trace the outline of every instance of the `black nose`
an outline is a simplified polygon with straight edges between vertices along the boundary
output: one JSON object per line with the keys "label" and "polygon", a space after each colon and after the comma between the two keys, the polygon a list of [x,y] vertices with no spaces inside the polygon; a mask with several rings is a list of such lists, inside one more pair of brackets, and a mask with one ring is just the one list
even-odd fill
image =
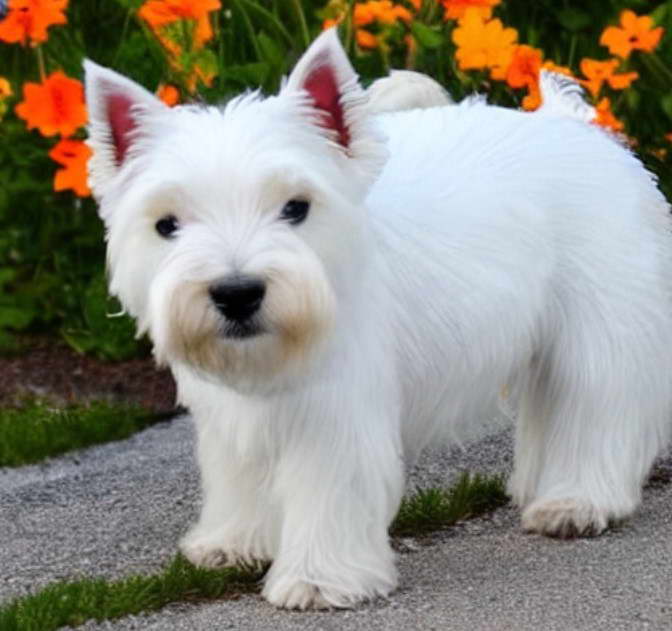
{"label": "black nose", "polygon": [[229,280],[210,287],[209,292],[212,300],[218,310],[229,320],[241,323],[249,319],[259,308],[265,294],[265,284],[258,279],[241,277],[236,277]]}

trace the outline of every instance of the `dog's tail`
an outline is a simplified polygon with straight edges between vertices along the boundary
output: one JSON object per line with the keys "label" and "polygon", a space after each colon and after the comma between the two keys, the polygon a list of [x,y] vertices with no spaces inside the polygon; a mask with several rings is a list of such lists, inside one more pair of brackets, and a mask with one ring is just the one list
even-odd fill
{"label": "dog's tail", "polygon": [[[369,111],[376,114],[414,109],[423,109],[455,104],[444,88],[436,81],[421,73],[405,70],[392,70],[389,75],[373,82],[367,91]],[[542,70],[540,74],[540,86],[542,105],[534,114],[571,118],[588,123],[593,121],[597,115],[595,108],[585,101],[583,89],[576,79],[552,71]]]}
{"label": "dog's tail", "polygon": [[452,99],[440,84],[426,75],[417,72],[405,70],[392,70],[389,76],[376,80],[367,90],[369,111],[376,114],[414,109],[421,109],[449,105],[453,103]]}
{"label": "dog's tail", "polygon": [[595,108],[585,101],[583,89],[576,79],[551,71],[544,70],[540,71],[540,88],[542,100],[542,106],[534,113],[559,117],[571,118],[588,123],[593,121],[597,114]]}

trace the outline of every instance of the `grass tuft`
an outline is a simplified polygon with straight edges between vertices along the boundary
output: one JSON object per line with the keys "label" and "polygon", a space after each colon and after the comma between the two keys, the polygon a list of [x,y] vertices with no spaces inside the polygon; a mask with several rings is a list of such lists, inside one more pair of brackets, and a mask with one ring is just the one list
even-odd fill
{"label": "grass tuft", "polygon": [[134,576],[121,580],[108,582],[102,579],[85,579],[80,581],[55,583],[32,595],[19,598],[0,608],[0,630],[5,631],[54,631],[65,625],[78,626],[89,620],[103,621],[119,618],[123,616],[158,610],[170,603],[221,598],[255,590],[262,573],[230,568],[219,570],[211,570],[194,567],[181,556],[177,556],[164,571],[157,575],[149,576]]}
{"label": "grass tuft", "polygon": [[14,467],[37,462],[45,458],[61,454],[68,451],[106,442],[124,439],[164,418],[159,415],[153,415],[137,407],[122,406],[103,403],[92,403],[88,405],[64,408],[55,408],[40,402],[32,402],[23,407],[14,409],[0,409],[0,467],[7,466]]}
{"label": "grass tuft", "polygon": [[403,500],[397,515],[391,527],[392,534],[406,536],[442,529],[450,526],[461,520],[494,510],[508,502],[503,475],[492,477],[464,472],[453,487],[448,489],[438,488],[418,489],[413,496]]}

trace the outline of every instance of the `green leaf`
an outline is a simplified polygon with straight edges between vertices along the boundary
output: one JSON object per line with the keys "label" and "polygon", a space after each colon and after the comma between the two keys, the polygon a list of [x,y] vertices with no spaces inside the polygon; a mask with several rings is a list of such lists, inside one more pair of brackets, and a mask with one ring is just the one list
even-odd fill
{"label": "green leaf", "polygon": [[29,307],[22,308],[18,306],[0,306],[0,327],[10,327],[19,330],[26,328],[32,321],[35,315],[35,311]]}
{"label": "green leaf", "polygon": [[663,96],[660,102],[663,110],[672,120],[672,92]]}
{"label": "green leaf", "polygon": [[12,268],[5,267],[0,269],[0,287],[1,287],[12,281],[16,276],[16,270]]}
{"label": "green leaf", "polygon": [[653,20],[654,24],[659,25],[665,20],[669,7],[668,3],[662,2],[655,10],[650,13],[650,16]]}
{"label": "green leaf", "polygon": [[116,0],[118,4],[127,9],[137,9],[143,4],[144,0]]}
{"label": "green leaf", "polygon": [[592,21],[591,16],[585,12],[573,7],[567,7],[557,12],[557,19],[563,27],[572,32],[577,32],[589,26]]}
{"label": "green leaf", "polygon": [[284,63],[285,55],[274,39],[270,37],[263,32],[258,35],[257,40],[266,61],[273,66],[279,66]]}
{"label": "green leaf", "polygon": [[428,49],[437,49],[441,47],[445,41],[445,38],[442,32],[433,29],[419,22],[413,22],[411,25],[412,34],[421,46]]}
{"label": "green leaf", "polygon": [[84,305],[85,327],[64,327],[61,331],[62,336],[70,346],[80,353],[93,353],[102,358],[116,361],[130,358],[138,355],[142,345],[135,339],[135,327],[133,322],[128,316],[116,315],[120,313],[120,306],[117,301],[108,297],[104,275],[100,274],[91,283],[84,295]]}
{"label": "green leaf", "polygon": [[217,57],[213,51],[209,49],[203,49],[194,54],[191,61],[196,66],[197,66],[201,74],[206,77],[216,77],[218,73],[218,62]]}
{"label": "green leaf", "polygon": [[271,70],[270,65],[266,62],[255,62],[247,64],[234,65],[224,69],[222,72],[222,77],[239,82],[245,85],[256,85],[264,83]]}
{"label": "green leaf", "polygon": [[624,97],[628,107],[631,110],[635,110],[638,108],[641,98],[640,93],[633,88],[623,91],[623,97]]}

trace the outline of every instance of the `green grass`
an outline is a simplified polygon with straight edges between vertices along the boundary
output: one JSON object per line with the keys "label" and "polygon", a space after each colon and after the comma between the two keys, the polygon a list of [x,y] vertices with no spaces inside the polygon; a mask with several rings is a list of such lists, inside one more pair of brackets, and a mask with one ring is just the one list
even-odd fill
{"label": "green grass", "polygon": [[446,528],[462,520],[494,510],[508,502],[503,475],[491,477],[464,472],[452,488],[447,489],[437,488],[419,489],[410,497],[403,500],[391,529],[392,533],[398,535],[414,535]]}
{"label": "green grass", "polygon": [[106,581],[102,579],[86,579],[74,582],[57,582],[32,595],[17,599],[0,609],[0,630],[5,631],[53,631],[65,625],[78,626],[88,620],[100,621],[159,609],[172,602],[219,599],[255,589],[261,574],[237,569],[211,570],[196,568],[178,555],[161,574],[150,576],[134,576],[118,581]]}
{"label": "green grass", "polygon": [[123,439],[161,419],[158,415],[152,415],[140,408],[99,403],[62,408],[55,408],[39,402],[32,402],[23,407],[14,409],[0,409],[0,466],[18,466],[37,462],[47,457],[57,455],[71,450],[111,441]]}
{"label": "green grass", "polygon": [[[165,570],[153,576],[133,576],[122,580],[86,579],[74,582],[57,582],[32,595],[19,598],[0,608],[0,631],[54,631],[64,625],[76,626],[92,619],[99,621],[118,618],[128,615],[154,611],[174,602],[213,600],[236,596],[241,593],[256,591],[262,572],[242,569],[209,570],[196,568],[178,555]],[[415,495],[403,502],[390,532],[399,535],[414,535],[448,527],[461,519],[473,517],[502,505],[507,501],[502,478],[464,473],[452,488],[418,490]]]}

